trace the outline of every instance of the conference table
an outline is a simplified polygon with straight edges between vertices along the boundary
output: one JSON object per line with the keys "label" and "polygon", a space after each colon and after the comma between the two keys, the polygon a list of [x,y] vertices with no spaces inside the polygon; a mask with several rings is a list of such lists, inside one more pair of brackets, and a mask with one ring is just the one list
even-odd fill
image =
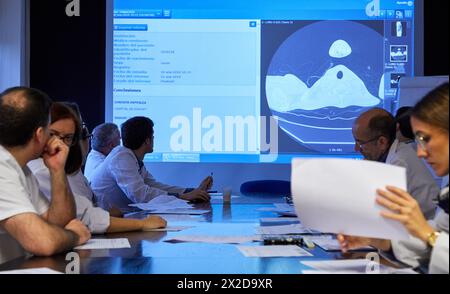
{"label": "conference table", "polygon": [[[178,235],[240,236],[245,235],[256,235],[256,230],[260,225],[260,219],[277,217],[276,213],[263,210],[272,207],[274,203],[286,203],[283,197],[242,197],[233,200],[233,204],[225,204],[217,202],[195,206],[200,209],[211,209],[210,213],[172,225],[190,226],[193,228],[179,232],[137,232],[113,234],[94,236],[94,238],[127,238],[132,248],[126,249],[120,249],[82,250],[76,251],[80,257],[80,274],[87,274],[299,274],[307,268],[301,261],[308,260],[326,260],[348,258],[364,258],[368,252],[354,252],[344,255],[339,252],[327,252],[318,247],[306,250],[312,253],[313,257],[265,258],[245,257],[234,244],[183,243],[170,243],[165,241]],[[0,266],[0,271],[36,268],[48,268],[65,273],[68,262],[64,253],[50,258],[34,257],[17,259]],[[135,218],[144,218],[148,213],[143,212],[132,215]],[[262,241],[244,245],[262,245]]]}

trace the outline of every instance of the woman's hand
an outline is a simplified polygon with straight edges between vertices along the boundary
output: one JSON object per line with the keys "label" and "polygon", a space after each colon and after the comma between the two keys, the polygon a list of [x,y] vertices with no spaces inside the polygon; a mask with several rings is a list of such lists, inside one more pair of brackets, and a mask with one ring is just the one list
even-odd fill
{"label": "woman's hand", "polygon": [[380,215],[385,218],[397,221],[403,224],[411,235],[418,238],[427,243],[429,237],[434,231],[434,230],[427,221],[420,208],[418,203],[411,195],[399,188],[388,186],[387,191],[383,190],[379,190],[376,192],[380,195],[377,198],[377,203],[390,211],[382,211]]}
{"label": "woman's hand", "polygon": [[391,244],[389,240],[378,239],[362,237],[350,236],[342,235],[338,235],[337,238],[340,244],[343,254],[351,250],[365,247],[370,246],[374,247],[383,251],[389,251],[391,247]]}

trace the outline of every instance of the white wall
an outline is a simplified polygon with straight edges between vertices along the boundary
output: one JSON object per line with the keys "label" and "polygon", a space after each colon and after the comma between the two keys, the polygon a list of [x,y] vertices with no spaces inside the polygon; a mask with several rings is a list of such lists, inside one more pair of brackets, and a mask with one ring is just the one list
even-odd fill
{"label": "white wall", "polygon": [[0,92],[10,87],[21,85],[28,85],[28,62],[26,57],[27,55],[27,34],[26,21],[25,21],[27,13],[26,0],[0,0]]}

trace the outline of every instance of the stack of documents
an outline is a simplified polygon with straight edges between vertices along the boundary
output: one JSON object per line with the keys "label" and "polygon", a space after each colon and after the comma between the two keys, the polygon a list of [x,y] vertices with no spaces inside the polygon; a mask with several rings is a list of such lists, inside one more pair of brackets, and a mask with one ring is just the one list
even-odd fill
{"label": "stack of documents", "polygon": [[164,215],[163,217],[169,224],[170,225],[177,223],[195,222],[199,222],[204,220],[205,219],[200,216],[197,216],[181,214],[180,215],[172,214],[167,214],[169,215]]}
{"label": "stack of documents", "polygon": [[142,231],[153,232],[177,232],[193,228],[194,227],[188,226],[167,226],[169,227],[158,229],[145,229]]}
{"label": "stack of documents", "polygon": [[138,208],[145,211],[165,210],[178,209],[192,209],[193,207],[192,205],[188,204],[188,202],[177,198],[173,196],[168,196],[165,195],[157,197],[156,198],[147,203],[130,204],[129,206]]}
{"label": "stack of documents", "polygon": [[76,250],[91,250],[110,249],[132,248],[131,247],[131,246],[128,239],[124,238],[120,238],[122,239],[90,239],[86,244],[73,248]]}
{"label": "stack of documents", "polygon": [[200,215],[205,214],[210,212],[210,210],[197,210],[191,205],[186,201],[177,198],[173,196],[168,196],[164,195],[156,198],[147,203],[131,204],[128,206],[138,208],[151,214],[168,214],[191,215]]}
{"label": "stack of documents", "polygon": [[298,246],[291,245],[285,246],[281,246],[275,245],[277,246],[236,246],[245,257],[263,257],[261,258],[268,257],[299,257],[312,256],[312,254]]}
{"label": "stack of documents", "polygon": [[311,234],[315,232],[311,230],[307,228],[306,228],[300,224],[291,224],[293,225],[275,226],[271,226],[259,227],[256,232],[260,235],[292,235],[307,234]]}

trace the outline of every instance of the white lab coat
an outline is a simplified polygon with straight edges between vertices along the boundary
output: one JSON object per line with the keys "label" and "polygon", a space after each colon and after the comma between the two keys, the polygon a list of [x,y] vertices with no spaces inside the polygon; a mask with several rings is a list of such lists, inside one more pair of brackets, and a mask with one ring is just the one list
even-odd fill
{"label": "white lab coat", "polygon": [[105,160],[106,156],[100,152],[99,152],[95,150],[91,150],[91,151],[88,155],[85,166],[84,175],[90,182],[92,175],[98,166]]}
{"label": "white lab coat", "polygon": [[97,197],[99,206],[107,210],[114,208],[120,209],[124,214],[134,210],[128,206],[131,204],[138,203],[146,203],[157,197],[168,195],[170,193],[182,194],[187,189],[179,187],[167,185],[159,182],[150,174],[144,166],[140,169],[138,160],[132,150],[119,145],[109,154],[105,160],[94,172],[90,181],[92,189]]}

